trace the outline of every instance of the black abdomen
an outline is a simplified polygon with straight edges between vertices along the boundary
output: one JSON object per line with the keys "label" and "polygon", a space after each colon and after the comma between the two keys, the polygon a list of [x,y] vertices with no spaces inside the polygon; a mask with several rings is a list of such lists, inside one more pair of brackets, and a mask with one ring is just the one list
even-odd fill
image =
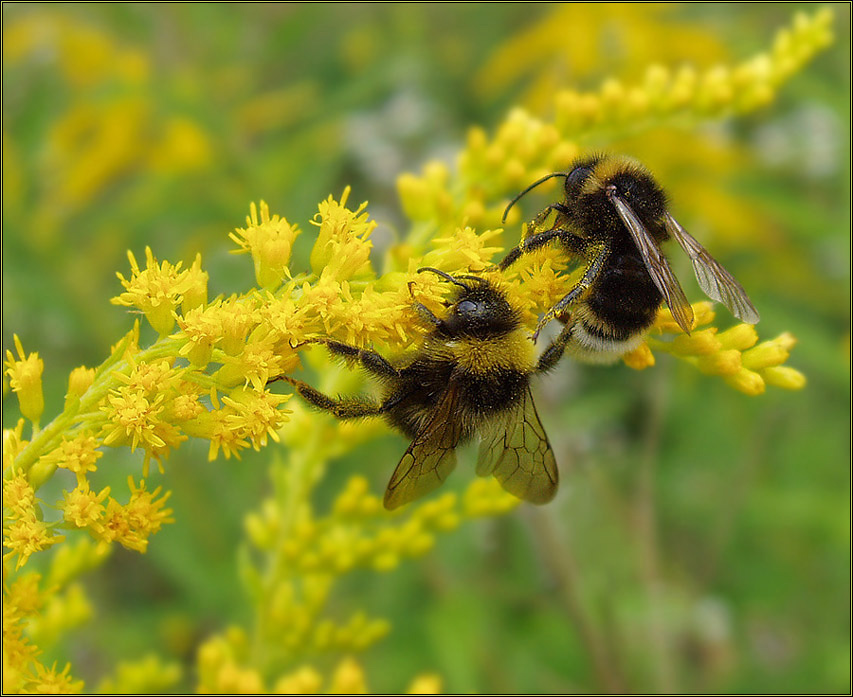
{"label": "black abdomen", "polygon": [[454,363],[424,359],[415,362],[402,370],[403,381],[388,398],[392,401],[395,396],[398,400],[385,412],[391,424],[413,439],[435,414],[441,400],[449,392],[454,395],[453,413],[445,415],[450,419],[457,419],[462,427],[461,443],[471,437],[482,418],[509,409],[523,396],[527,383],[527,376],[520,372],[506,369],[490,371],[481,375],[467,372]]}
{"label": "black abdomen", "polygon": [[633,255],[620,255],[611,257],[595,284],[595,292],[591,294],[587,300],[587,305],[608,331],[609,338],[623,340],[646,330],[654,323],[658,309],[662,301],[662,295],[653,282],[641,260]]}

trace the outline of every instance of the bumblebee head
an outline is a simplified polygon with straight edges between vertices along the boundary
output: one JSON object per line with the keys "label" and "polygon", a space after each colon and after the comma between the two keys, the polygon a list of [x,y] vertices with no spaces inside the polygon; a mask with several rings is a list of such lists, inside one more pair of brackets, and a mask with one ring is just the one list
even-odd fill
{"label": "bumblebee head", "polygon": [[609,230],[621,229],[620,219],[611,199],[616,195],[633,210],[638,217],[648,224],[661,219],[666,210],[666,197],[648,170],[632,158],[598,153],[576,160],[568,171],[551,173],[537,180],[517,195],[505,209],[503,220],[514,204],[530,191],[548,180],[558,177],[564,178],[564,202],[551,207],[567,217],[569,222],[587,233],[599,230],[599,236]]}
{"label": "bumblebee head", "polygon": [[460,337],[468,337],[485,338],[507,334],[520,326],[519,314],[509,303],[504,293],[484,278],[470,275],[451,276],[444,272],[430,267],[420,268],[419,272],[428,271],[434,273],[460,288],[452,299],[447,313],[436,329],[447,338]]}

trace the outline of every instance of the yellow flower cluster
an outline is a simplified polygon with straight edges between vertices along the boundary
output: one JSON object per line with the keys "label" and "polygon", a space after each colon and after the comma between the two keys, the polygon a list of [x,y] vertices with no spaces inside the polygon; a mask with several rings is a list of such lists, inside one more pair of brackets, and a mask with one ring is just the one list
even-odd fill
{"label": "yellow flower cluster", "polygon": [[275,289],[282,283],[288,272],[288,264],[294,240],[299,233],[298,227],[289,225],[287,220],[276,215],[270,217],[267,203],[260,201],[260,219],[257,207],[252,202],[247,222],[247,226],[244,230],[239,228],[228,236],[242,248],[231,252],[236,254],[249,252],[254,262],[256,280],[259,287],[263,289]]}
{"label": "yellow flower cluster", "polygon": [[11,388],[17,395],[21,411],[24,417],[36,424],[38,424],[44,408],[44,401],[41,378],[44,366],[43,361],[38,357],[38,353],[25,354],[19,338],[15,334],[14,341],[18,356],[17,361],[12,353],[8,350],[4,365],[6,374],[9,378]]}
{"label": "yellow flower cluster", "polygon": [[201,256],[197,256],[193,266],[189,269],[181,271],[182,261],[173,266],[168,262],[158,263],[150,248],[146,247],[146,268],[141,271],[133,252],[127,252],[133,274],[129,281],[120,273],[116,273],[126,291],[112,300],[113,304],[136,308],[141,311],[154,329],[162,336],[167,335],[173,328],[175,321],[175,312],[180,305],[185,313],[207,302],[208,273],[201,271]]}
{"label": "yellow flower cluster", "polygon": [[[247,666],[251,661],[250,641],[244,632],[236,627],[231,627],[224,634],[210,639],[200,648],[198,661],[199,693],[226,694],[369,694],[367,678],[363,667],[350,655],[342,656],[326,678],[317,668],[307,663],[301,665],[267,681],[256,668]],[[441,679],[434,675],[425,674],[414,677],[405,694],[441,694]]]}
{"label": "yellow flower cluster", "polygon": [[806,383],[805,375],[784,364],[797,340],[788,331],[774,339],[758,343],[758,335],[752,325],[742,323],[721,332],[715,326],[696,331],[697,328],[711,323],[715,317],[711,303],[702,301],[693,305],[694,319],[694,330],[689,336],[683,332],[667,309],[660,310],[651,334],[677,334],[671,341],[665,341],[650,335],[640,347],[623,357],[623,361],[631,367],[640,370],[655,364],[652,349],[669,353],[693,365],[706,375],[722,376],[728,385],[746,394],[754,396],[763,393],[767,384],[790,390],[802,389]]}
{"label": "yellow flower cluster", "polygon": [[93,543],[83,540],[79,544],[59,546],[44,576],[35,572],[23,572],[10,579],[4,570],[3,619],[3,694],[22,693],[66,693],[83,691],[83,682],[72,677],[68,663],[59,671],[55,662],[50,668],[42,664],[40,658],[43,648],[53,645],[60,635],[88,620],[92,613],[91,606],[80,584],[73,581],[77,576],[103,561],[106,550],[99,550]]}
{"label": "yellow flower cluster", "polygon": [[3,59],[9,65],[52,61],[73,96],[66,111],[47,131],[43,157],[40,161],[42,180],[33,229],[43,240],[61,234],[64,218],[73,216],[114,185],[116,180],[129,175],[196,170],[209,165],[213,153],[212,140],[197,120],[171,110],[163,116],[153,109],[148,93],[153,76],[151,57],[141,50],[115,39],[93,24],[82,22],[54,8],[42,7],[34,11],[10,16],[3,26]]}
{"label": "yellow flower cluster", "polygon": [[[797,14],[791,27],[779,32],[769,53],[760,53],[733,67],[718,66],[702,71],[686,66],[674,71],[659,65],[651,65],[637,84],[627,85],[613,78],[606,80],[597,92],[585,93],[563,89],[555,91],[552,106],[555,113],[553,124],[537,119],[521,108],[513,110],[491,139],[480,127],[471,129],[466,147],[458,157],[459,177],[452,177],[444,164],[428,163],[420,176],[404,175],[398,179],[398,189],[404,210],[413,221],[431,221],[443,228],[465,218],[473,225],[498,226],[506,200],[502,198],[550,172],[563,170],[580,151],[579,142],[597,133],[622,135],[675,121],[682,123],[756,110],[772,99],[781,83],[832,42],[833,11],[826,7],[810,15]],[[508,222],[518,222],[518,213],[512,211]]]}
{"label": "yellow flower cluster", "polygon": [[673,72],[660,65],[651,65],[637,86],[627,86],[615,79],[606,80],[597,93],[582,93],[562,90],[555,98],[557,128],[562,132],[579,135],[592,130],[621,129],[642,127],[650,119],[658,123],[670,118],[695,119],[752,111],[772,101],[779,85],[801,68],[803,64],[832,42],[832,10],[824,8],[812,15],[796,14],[792,28],[779,31],[770,53],[760,53],[732,68],[717,66],[700,72],[688,65]]}
{"label": "yellow flower cluster", "polygon": [[106,678],[98,685],[97,692],[101,694],[149,694],[166,693],[174,690],[175,685],[181,677],[181,669],[179,664],[175,662],[165,662],[155,654],[148,654],[138,659],[119,662],[113,675]]}
{"label": "yellow flower cluster", "polygon": [[260,549],[267,551],[277,548],[277,555],[289,568],[301,573],[320,573],[341,574],[357,567],[365,567],[380,571],[391,571],[404,559],[422,556],[434,546],[436,533],[452,531],[465,519],[503,513],[517,505],[518,499],[506,493],[491,479],[474,479],[461,500],[453,493],[447,493],[389,516],[382,506],[381,498],[368,492],[368,482],[363,476],[352,476],[335,501],[330,515],[317,520],[305,513],[287,536],[282,535],[276,510],[271,501],[258,513],[247,517],[247,530],[252,541]]}

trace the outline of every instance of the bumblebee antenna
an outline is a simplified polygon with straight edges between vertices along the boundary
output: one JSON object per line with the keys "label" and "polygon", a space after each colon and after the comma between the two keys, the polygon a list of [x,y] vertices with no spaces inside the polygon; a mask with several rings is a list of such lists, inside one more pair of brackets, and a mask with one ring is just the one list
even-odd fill
{"label": "bumblebee antenna", "polygon": [[426,271],[434,273],[439,276],[446,280],[467,290],[470,290],[468,286],[447,273],[438,269],[431,267],[422,267],[417,270],[418,273],[424,272]]}
{"label": "bumblebee antenna", "polygon": [[568,173],[564,172],[554,172],[543,177],[530,185],[514,197],[506,207],[502,217],[502,223],[505,223],[506,218],[510,209],[512,208],[514,204],[530,191],[541,184],[550,179],[556,177],[568,177]]}

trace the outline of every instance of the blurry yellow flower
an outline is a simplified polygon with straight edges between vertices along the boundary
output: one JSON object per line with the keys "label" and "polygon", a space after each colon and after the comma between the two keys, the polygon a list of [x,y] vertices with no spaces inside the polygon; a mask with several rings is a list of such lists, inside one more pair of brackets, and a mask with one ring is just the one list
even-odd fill
{"label": "blurry yellow flower", "polygon": [[29,687],[28,692],[46,694],[54,694],[77,693],[82,692],[84,685],[82,680],[74,680],[70,674],[70,663],[67,663],[65,667],[61,672],[57,673],[56,668],[56,661],[49,670],[40,664],[35,664],[36,674],[35,679]]}
{"label": "blurry yellow flower", "polygon": [[51,465],[68,469],[76,474],[79,482],[84,481],[86,473],[96,470],[96,462],[104,454],[97,449],[101,443],[89,432],[83,432],[70,439],[65,439],[53,450],[40,458],[40,463],[44,465]]}
{"label": "blurry yellow flower", "polygon": [[113,675],[105,679],[99,684],[97,692],[101,694],[147,694],[167,692],[173,691],[181,676],[181,666],[176,662],[165,662],[154,654],[149,654],[139,658],[126,661],[120,661],[116,667]]}
{"label": "blurry yellow flower", "polygon": [[43,521],[37,520],[35,514],[32,513],[13,521],[10,525],[4,527],[4,546],[10,550],[3,557],[4,561],[17,555],[18,559],[16,569],[21,568],[33,553],[46,549],[52,545],[62,541],[65,536],[57,536],[52,534],[51,526]]}
{"label": "blurry yellow flower", "polygon": [[[797,340],[789,333],[785,333],[773,340],[764,342],[755,347],[759,335],[752,325],[740,323],[721,333],[715,327],[699,330],[695,328],[714,321],[713,303],[704,301],[693,305],[694,316],[694,330],[689,336],[684,334],[672,318],[671,312],[664,308],[660,309],[651,335],[646,338],[643,351],[664,350],[692,364],[705,374],[721,376],[730,386],[748,395],[755,396],[765,392],[765,382],[786,389],[801,389],[805,384],[805,378],[797,371],[781,364],[787,360]],[[632,368],[643,369],[646,361],[637,361],[637,351],[622,358]],[[670,341],[663,341],[653,337],[654,333],[673,333],[677,336]]]}
{"label": "blurry yellow flower", "polygon": [[38,423],[44,408],[44,401],[41,378],[44,366],[43,361],[38,357],[38,353],[25,354],[20,340],[16,334],[13,338],[19,359],[15,359],[11,351],[6,351],[5,373],[10,379],[10,386],[17,395],[22,413],[25,417],[34,423]]}
{"label": "blurry yellow flower", "polygon": [[82,397],[93,383],[95,376],[95,370],[81,366],[72,370],[69,376],[69,382],[68,391],[66,397],[66,405],[70,399]]}
{"label": "blurry yellow flower", "polygon": [[14,517],[21,518],[30,516],[34,513],[35,501],[35,493],[25,474],[21,473],[16,473],[11,476],[3,478],[3,504],[4,508],[9,508]]}
{"label": "blurry yellow flower", "polygon": [[463,496],[463,515],[472,517],[496,515],[508,512],[520,504],[520,500],[502,489],[495,478],[478,478],[473,480],[467,488]]}
{"label": "blurry yellow flower", "polygon": [[70,492],[66,492],[63,507],[65,520],[78,528],[95,528],[101,524],[100,522],[106,511],[103,501],[109,496],[110,487],[105,487],[98,495],[90,489],[89,483],[84,481]]}
{"label": "blurry yellow flower", "polygon": [[11,469],[17,457],[24,448],[28,445],[29,441],[23,439],[23,429],[26,421],[21,417],[13,429],[3,429],[3,468],[4,472]]}
{"label": "blurry yellow flower", "polygon": [[170,173],[198,169],[210,165],[213,149],[209,137],[198,122],[183,116],[172,116],[162,125],[159,139],[153,143],[147,155],[148,163],[153,170]]}
{"label": "blurry yellow flower", "polygon": [[500,236],[501,230],[487,230],[478,234],[473,228],[465,227],[456,230],[454,235],[434,238],[432,242],[434,249],[426,254],[421,265],[454,272],[461,271],[481,272],[488,266],[493,256],[503,248],[496,246],[486,246],[487,242]]}
{"label": "blurry yellow flower", "polygon": [[276,681],[273,687],[273,693],[280,694],[318,694],[323,682],[323,678],[316,670],[309,666],[303,666],[295,671],[282,676]]}
{"label": "blurry yellow flower", "polygon": [[442,690],[442,680],[438,675],[432,674],[417,675],[405,693],[415,695],[422,694],[441,694]]}
{"label": "blurry yellow flower", "polygon": [[368,692],[366,682],[366,678],[363,669],[357,661],[351,657],[347,657],[341,661],[333,673],[331,681],[327,689],[328,694],[365,694]]}

